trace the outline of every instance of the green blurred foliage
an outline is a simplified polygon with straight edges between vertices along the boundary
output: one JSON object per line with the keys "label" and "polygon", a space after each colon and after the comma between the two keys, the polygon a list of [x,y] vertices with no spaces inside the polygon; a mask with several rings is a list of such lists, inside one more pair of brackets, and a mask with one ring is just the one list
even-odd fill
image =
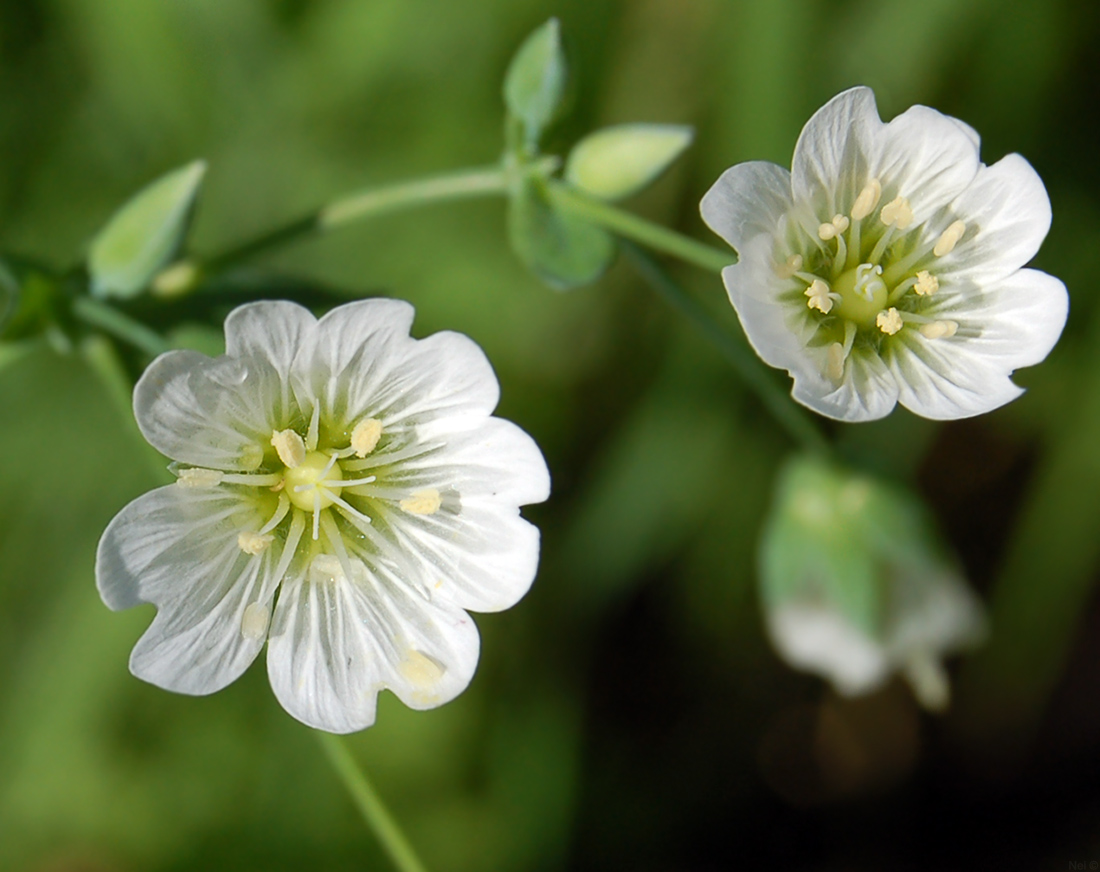
{"label": "green blurred foliage", "polygon": [[[396,295],[417,305],[416,333],[460,329],[483,345],[502,379],[501,413],[531,431],[547,453],[556,488],[550,503],[525,511],[544,531],[543,570],[528,598],[508,614],[478,617],[484,638],[481,666],[469,692],[441,710],[411,713],[387,695],[375,726],[350,741],[432,869],[724,869],[755,859],[779,868],[949,868],[1038,868],[1100,853],[1095,817],[1100,740],[1094,669],[1100,478],[1100,337],[1092,274],[1100,230],[1100,128],[1097,121],[1099,11],[1078,0],[888,2],[819,0],[479,0],[450,4],[403,0],[12,0],[0,6],[0,249],[64,268],[80,263],[94,234],[136,190],[170,169],[202,157],[209,165],[192,241],[199,253],[219,250],[354,189],[496,160],[503,148],[502,78],[516,46],[551,14],[559,18],[570,59],[569,112],[544,136],[544,149],[562,153],[593,128],[633,121],[695,126],[695,144],[661,181],[629,207],[704,240],[697,200],[727,165],[755,158],[787,163],[802,123],[833,94],[857,82],[874,86],[886,118],[920,101],[962,118],[983,133],[986,162],[1018,149],[1048,182],[1055,226],[1036,264],[1066,280],[1073,304],[1064,341],[1045,364],[1018,376],[1028,395],[980,421],[938,426],[901,413],[875,425],[831,428],[846,453],[870,469],[915,482],[992,610],[992,643],[961,675],[957,711],[942,722],[921,721],[896,687],[864,706],[832,699],[816,680],[789,674],[763,644],[753,587],[758,533],[778,466],[792,447],[713,353],[620,263],[597,286],[552,294],[508,250],[503,202],[483,201],[395,215],[291,248],[265,262],[353,295]],[[273,701],[261,666],[208,700],[174,696],[133,679],[124,665],[151,612],[108,613],[96,597],[91,568],[98,533],[127,500],[165,480],[124,413],[123,363],[97,343],[62,355],[46,347],[0,370],[0,489],[0,654],[0,868],[18,870],[362,869],[386,867],[312,738]],[[737,327],[716,277],[672,267],[729,330]],[[182,345],[216,350],[210,327],[193,322],[173,335]],[[1001,805],[980,804],[1008,772],[1016,778]],[[1049,800],[1038,826],[1034,795]]]}

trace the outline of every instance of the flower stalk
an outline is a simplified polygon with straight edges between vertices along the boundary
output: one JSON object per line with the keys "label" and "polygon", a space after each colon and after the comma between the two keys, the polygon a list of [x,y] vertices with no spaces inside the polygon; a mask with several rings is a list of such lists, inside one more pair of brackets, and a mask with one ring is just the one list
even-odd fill
{"label": "flower stalk", "polygon": [[410,843],[377,792],[340,737],[321,731],[314,732],[328,760],[348,791],[364,819],[399,872],[425,872],[426,868],[416,854]]}

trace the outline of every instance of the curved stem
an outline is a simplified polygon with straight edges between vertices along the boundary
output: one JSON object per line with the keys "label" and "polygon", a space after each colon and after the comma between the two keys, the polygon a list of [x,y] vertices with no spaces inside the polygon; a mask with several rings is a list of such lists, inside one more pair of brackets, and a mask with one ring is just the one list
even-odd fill
{"label": "curved stem", "polygon": [[93,297],[87,296],[80,296],[73,299],[72,312],[79,319],[90,325],[100,329],[155,357],[171,348],[170,344],[156,332],[113,307]]}
{"label": "curved stem", "polygon": [[331,764],[355,802],[367,824],[372,830],[396,868],[404,872],[425,872],[426,868],[419,859],[407,839],[375,790],[348,750],[341,737],[321,731],[314,732]]}
{"label": "curved stem", "polygon": [[506,173],[500,165],[463,170],[419,180],[394,184],[356,192],[331,202],[314,213],[201,262],[201,269],[208,274],[224,270],[279,246],[356,221],[398,210],[431,203],[472,198],[506,193]]}
{"label": "curved stem", "polygon": [[735,252],[710,246],[614,206],[587,196],[560,182],[552,181],[548,187],[550,198],[556,207],[605,228],[622,237],[678,258],[706,270],[720,272],[725,267],[737,262],[738,258]]}
{"label": "curved stem", "polygon": [[692,298],[674,281],[641,249],[629,242],[621,242],[623,253],[642,279],[648,283],[663,299],[684,316],[709,340],[734,368],[743,381],[756,395],[767,410],[795,441],[807,450],[820,455],[827,455],[831,449],[829,443],[812,418],[792,401],[789,395],[779,387],[745,343],[740,341],[717,325],[700,304]]}

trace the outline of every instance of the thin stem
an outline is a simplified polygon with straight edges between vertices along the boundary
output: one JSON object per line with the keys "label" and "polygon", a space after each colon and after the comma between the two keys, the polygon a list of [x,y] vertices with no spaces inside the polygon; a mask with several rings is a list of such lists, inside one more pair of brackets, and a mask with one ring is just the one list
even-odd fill
{"label": "thin stem", "polygon": [[329,733],[315,730],[316,735],[330,762],[358,807],[365,821],[372,830],[396,868],[404,872],[425,872],[426,868],[416,855],[410,844],[340,737]]}
{"label": "thin stem", "polygon": [[559,182],[551,182],[548,187],[550,198],[558,208],[603,227],[622,237],[678,258],[706,270],[718,272],[737,261],[736,253],[707,245],[609,204],[593,199]]}
{"label": "thin stem", "polygon": [[170,344],[155,331],[111,306],[93,297],[80,295],[73,300],[72,311],[75,316],[86,323],[102,330],[155,357],[171,348]]}
{"label": "thin stem", "polygon": [[773,417],[795,441],[809,451],[824,455],[830,452],[829,443],[809,415],[802,411],[773,380],[757,358],[743,342],[733,337],[714,322],[702,306],[692,298],[656,264],[652,258],[637,246],[623,241],[621,247],[627,259],[642,278],[669,304],[688,319],[717,349],[732,365],[746,385],[752,390]]}
{"label": "thin stem", "polygon": [[501,165],[464,170],[419,180],[394,184],[353,193],[332,202],[310,215],[205,260],[201,266],[207,274],[224,270],[279,246],[339,227],[352,222],[403,209],[438,202],[473,198],[506,193],[506,175]]}

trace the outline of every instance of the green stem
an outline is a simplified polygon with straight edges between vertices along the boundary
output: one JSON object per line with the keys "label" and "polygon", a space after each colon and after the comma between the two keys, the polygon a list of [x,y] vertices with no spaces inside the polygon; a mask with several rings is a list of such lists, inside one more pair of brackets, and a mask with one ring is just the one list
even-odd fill
{"label": "green stem", "polygon": [[332,202],[312,214],[203,261],[200,267],[207,273],[222,271],[286,243],[337,228],[346,224],[394,211],[432,203],[473,198],[505,193],[507,188],[505,171],[500,165],[463,170],[419,180],[394,184],[353,193]]}
{"label": "green stem", "polygon": [[641,277],[670,305],[689,320],[717,349],[731,364],[745,384],[753,391],[768,411],[793,439],[807,450],[822,455],[827,455],[831,450],[828,442],[811,417],[794,404],[789,395],[778,386],[744,342],[737,339],[716,324],[703,307],[692,298],[655,263],[653,259],[637,246],[624,241],[621,245],[624,255]]}
{"label": "green stem", "polygon": [[396,868],[404,872],[425,872],[425,867],[416,855],[410,844],[340,737],[323,731],[314,731],[331,764],[355,802],[367,824],[373,831]]}
{"label": "green stem", "polygon": [[550,198],[556,207],[607,229],[622,237],[644,245],[649,248],[671,255],[705,270],[719,272],[725,267],[737,262],[736,253],[707,245],[609,204],[591,198],[560,182],[551,181],[548,187]]}
{"label": "green stem", "polygon": [[155,331],[111,306],[93,297],[87,296],[79,296],[73,301],[72,312],[79,319],[110,334],[147,353],[153,357],[171,349],[170,344]]}

